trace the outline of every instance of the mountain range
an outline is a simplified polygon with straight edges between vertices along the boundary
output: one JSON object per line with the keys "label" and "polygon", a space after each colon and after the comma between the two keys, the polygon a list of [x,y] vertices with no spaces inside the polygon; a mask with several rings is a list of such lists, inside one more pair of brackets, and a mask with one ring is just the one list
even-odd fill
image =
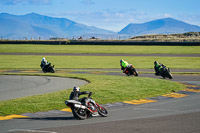
{"label": "mountain range", "polygon": [[65,18],[58,18],[46,16],[34,13],[23,15],[14,15],[6,13],[0,13],[0,39],[36,39],[40,38],[43,39],[56,38],[54,37],[63,38],[71,38],[75,36],[86,36],[90,37],[97,36],[114,36],[116,37],[120,35],[125,36],[133,36],[149,34],[168,34],[175,33],[196,32],[200,32],[200,27],[198,26],[189,24],[172,18],[167,18],[155,20],[149,22],[138,24],[134,24],[132,23],[128,25],[119,32],[118,33],[111,31],[103,29],[98,28],[93,26],[89,26],[79,23],[73,21]]}
{"label": "mountain range", "polygon": [[165,19],[160,19],[151,21],[149,22],[138,24],[134,24],[132,23],[128,25],[119,32],[118,34],[124,34],[132,36],[144,35],[151,34],[171,34],[178,33],[195,32],[200,32],[200,27],[198,26],[189,24],[172,18],[163,18]]}
{"label": "mountain range", "polygon": [[98,28],[91,26],[87,26],[83,24],[78,23],[65,18],[56,18],[47,16],[39,15],[41,14],[32,13],[24,15],[14,15],[5,13],[1,13],[0,16],[0,36],[3,38],[12,38],[16,39],[25,38],[31,38],[35,39],[39,37],[42,39],[45,38],[57,37],[62,38],[87,35],[88,36],[93,35],[99,35],[103,34],[104,35],[115,34],[114,32]]}

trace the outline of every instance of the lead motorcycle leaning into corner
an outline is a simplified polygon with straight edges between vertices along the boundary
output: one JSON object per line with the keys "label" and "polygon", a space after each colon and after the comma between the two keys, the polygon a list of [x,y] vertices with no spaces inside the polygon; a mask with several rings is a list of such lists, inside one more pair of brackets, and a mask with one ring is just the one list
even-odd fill
{"label": "lead motorcycle leaning into corner", "polygon": [[46,73],[48,72],[55,73],[54,66],[54,64],[52,67],[51,63],[49,63],[44,67],[43,67],[40,65],[43,72]]}
{"label": "lead motorcycle leaning into corner", "polygon": [[45,57],[43,57],[40,65],[41,68],[44,73],[48,72],[55,73],[54,66],[55,65],[52,66],[50,62],[47,61]]}
{"label": "lead motorcycle leaning into corner", "polygon": [[74,100],[69,100],[65,101],[65,104],[69,107],[71,108],[73,115],[76,119],[84,120],[85,119],[89,117],[96,116],[101,115],[99,116],[107,117],[108,113],[107,109],[103,107],[94,101],[91,97],[92,93],[91,93],[87,96],[89,97],[83,97],[85,98],[90,102],[87,102],[87,106],[83,105],[80,101]]}

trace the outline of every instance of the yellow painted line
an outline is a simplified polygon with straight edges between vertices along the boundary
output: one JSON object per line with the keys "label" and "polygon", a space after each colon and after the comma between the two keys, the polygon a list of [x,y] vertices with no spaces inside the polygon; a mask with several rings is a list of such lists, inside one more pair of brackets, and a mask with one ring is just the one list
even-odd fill
{"label": "yellow painted line", "polygon": [[90,72],[93,74],[100,74],[104,72],[102,72]]}
{"label": "yellow painted line", "polygon": [[37,71],[20,71],[23,72],[39,72]]}
{"label": "yellow painted line", "polygon": [[6,116],[0,116],[0,120],[6,120],[18,118],[28,118],[28,116],[16,115],[10,115]]}
{"label": "yellow painted line", "polygon": [[61,110],[60,111],[72,112],[70,108],[65,108]]}
{"label": "yellow painted line", "polygon": [[170,97],[179,98],[188,96],[189,95],[175,93],[171,93],[169,94],[161,95],[165,97]]}
{"label": "yellow painted line", "polygon": [[192,85],[185,85],[188,87],[198,87],[200,86]]}
{"label": "yellow painted line", "polygon": [[0,72],[5,72],[9,70],[7,70],[0,70]]}
{"label": "yellow painted line", "polygon": [[157,102],[157,100],[143,99],[139,99],[141,100],[135,100],[129,101],[125,101],[122,103],[135,104],[142,104],[154,102]]}
{"label": "yellow painted line", "polygon": [[184,91],[196,92],[200,92],[200,90],[194,89],[185,89]]}

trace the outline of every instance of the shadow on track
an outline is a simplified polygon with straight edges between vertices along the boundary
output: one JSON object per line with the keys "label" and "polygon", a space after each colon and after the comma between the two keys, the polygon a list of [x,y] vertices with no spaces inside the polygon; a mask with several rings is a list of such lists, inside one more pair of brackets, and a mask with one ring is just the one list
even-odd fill
{"label": "shadow on track", "polygon": [[58,121],[62,120],[66,120],[64,121],[69,120],[77,120],[73,117],[33,117],[31,118],[18,118],[20,119],[33,120],[37,120],[42,121],[40,120],[49,121],[53,121],[60,120]]}

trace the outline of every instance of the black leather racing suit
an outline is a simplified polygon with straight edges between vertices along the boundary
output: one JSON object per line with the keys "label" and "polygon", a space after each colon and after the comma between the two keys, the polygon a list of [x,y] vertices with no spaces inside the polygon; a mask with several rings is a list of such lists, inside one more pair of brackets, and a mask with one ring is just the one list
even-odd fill
{"label": "black leather racing suit", "polygon": [[88,101],[89,102],[87,98],[88,97],[80,98],[79,100],[79,96],[85,94],[89,94],[93,92],[85,91],[82,92],[78,91],[74,91],[72,92],[71,93],[69,99],[70,100],[75,100],[80,101],[83,105],[87,106]]}

